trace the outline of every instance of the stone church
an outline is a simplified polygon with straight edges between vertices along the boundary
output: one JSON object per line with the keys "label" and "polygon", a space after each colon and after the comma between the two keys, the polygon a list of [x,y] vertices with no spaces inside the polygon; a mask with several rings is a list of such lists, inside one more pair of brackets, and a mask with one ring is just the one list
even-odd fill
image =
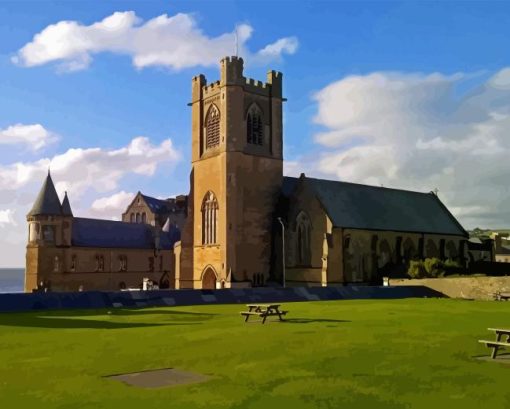
{"label": "stone church", "polygon": [[286,101],[282,94],[282,73],[269,70],[265,83],[244,77],[242,57],[226,57],[220,63],[220,80],[209,84],[203,74],[192,78],[191,109],[192,156],[189,194],[166,200],[152,198],[139,192],[122,216],[122,222],[78,218],[73,216],[67,195],[61,204],[49,175],[27,219],[29,224],[25,291],[30,291],[41,282],[50,282],[53,290],[114,289],[137,286],[146,277],[163,287],[203,289],[289,285],[327,286],[354,283],[379,284],[383,276],[405,269],[410,260],[428,257],[448,258],[465,263],[468,234],[434,193],[425,193],[312,178],[283,176],[283,137],[282,104]]}

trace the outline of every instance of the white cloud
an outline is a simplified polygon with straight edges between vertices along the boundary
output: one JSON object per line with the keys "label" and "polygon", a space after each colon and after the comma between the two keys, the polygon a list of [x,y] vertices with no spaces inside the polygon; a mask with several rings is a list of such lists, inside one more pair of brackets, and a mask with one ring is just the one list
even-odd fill
{"label": "white cloud", "polygon": [[127,207],[135,197],[135,193],[126,192],[123,190],[119,192],[106,197],[104,197],[97,199],[92,203],[90,213],[95,217],[111,219],[116,220],[120,220],[122,213],[125,211]]}
{"label": "white cloud", "polygon": [[510,200],[510,140],[507,133],[510,128],[510,68],[505,68],[469,91],[461,94],[458,87],[467,76],[461,73],[456,75],[379,72],[361,76],[349,76],[333,83],[316,93],[317,113],[313,121],[325,128],[314,136],[318,152],[312,156],[297,158],[303,171],[309,174],[355,182],[424,191],[439,189],[439,196],[454,212],[466,227],[510,227],[510,212],[507,205]]}
{"label": "white cloud", "polygon": [[10,209],[5,209],[7,210],[0,210],[0,228],[10,225],[12,226],[16,226],[18,224],[17,223],[14,218],[15,211]]}
{"label": "white cloud", "polygon": [[66,189],[69,193],[69,198],[74,215],[83,217],[120,218],[125,203],[129,196],[134,197],[125,187],[131,184],[134,176],[142,176],[146,181],[159,176],[157,172],[161,172],[165,175],[180,161],[181,155],[173,146],[169,139],[153,145],[147,137],[136,137],[124,146],[116,149],[92,148],[85,149],[75,148],[54,156],[44,158],[31,162],[21,162],[8,165],[0,165],[0,228],[2,232],[0,239],[0,248],[10,249],[3,253],[0,262],[0,267],[22,266],[26,243],[26,215],[32,206],[46,176],[49,166],[61,200]]}
{"label": "white cloud", "polygon": [[0,191],[21,188],[34,181],[42,182],[49,167],[60,195],[66,190],[75,198],[79,198],[89,189],[99,192],[108,192],[118,188],[119,183],[122,178],[131,173],[148,176],[153,175],[158,165],[165,163],[176,164],[180,159],[180,153],[174,148],[170,139],[165,140],[158,146],[152,145],[147,137],[135,137],[127,146],[117,149],[88,148],[88,149],[75,148],[50,158],[44,158],[34,162],[14,164],[0,167]]}
{"label": "white cloud", "polygon": [[[22,47],[12,59],[14,63],[28,67],[41,65],[51,62],[60,62],[59,70],[74,71],[87,68],[92,60],[92,55],[104,52],[109,52],[131,56],[134,67],[141,68],[152,66],[163,66],[178,70],[188,67],[199,66],[214,66],[222,57],[233,53],[235,41],[235,30],[210,38],[199,28],[193,15],[181,13],[171,16],[164,14],[144,22],[132,11],[116,12],[100,21],[87,26],[76,21],[63,21],[50,25],[34,36],[33,40]],[[253,28],[246,24],[237,26],[238,47],[240,54],[249,61],[280,59],[283,54],[294,54],[299,43],[295,37],[282,38],[254,53],[247,49],[246,43],[253,33]]]}
{"label": "white cloud", "polygon": [[23,145],[32,150],[37,151],[56,141],[58,139],[56,135],[46,129],[40,124],[32,124],[28,125],[22,124],[16,124],[0,130],[0,144],[7,145]]}

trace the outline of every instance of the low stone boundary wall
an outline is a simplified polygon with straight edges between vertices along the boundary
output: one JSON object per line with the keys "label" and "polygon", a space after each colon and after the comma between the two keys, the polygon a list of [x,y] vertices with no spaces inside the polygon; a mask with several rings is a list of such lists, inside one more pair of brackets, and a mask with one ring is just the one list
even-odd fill
{"label": "low stone boundary wall", "polygon": [[448,297],[453,298],[484,300],[492,300],[494,292],[510,292],[510,277],[474,277],[457,277],[414,279],[390,279],[390,286],[425,286],[433,290],[441,293]]}
{"label": "low stone boundary wall", "polygon": [[224,289],[220,290],[168,290],[148,291],[100,292],[92,291],[88,292],[60,293],[55,292],[41,293],[0,294],[0,312],[16,312],[36,310],[55,309],[120,308],[124,307],[129,308],[215,304],[257,303],[336,300],[347,299],[391,299],[421,297],[443,297],[440,293],[425,287],[413,285],[411,286],[385,287],[379,286],[312,287],[276,288]]}

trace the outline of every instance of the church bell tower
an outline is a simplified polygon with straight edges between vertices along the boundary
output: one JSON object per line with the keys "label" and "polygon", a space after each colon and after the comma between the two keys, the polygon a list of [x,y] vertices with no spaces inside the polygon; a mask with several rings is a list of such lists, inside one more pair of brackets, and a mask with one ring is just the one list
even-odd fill
{"label": "church bell tower", "polygon": [[203,74],[192,78],[192,175],[191,182],[193,225],[192,288],[214,288],[262,285],[269,275],[271,248],[271,232],[273,213],[282,184],[283,172],[282,147],[282,73],[274,71],[268,71],[266,82],[245,78],[243,74],[243,59],[238,57],[226,57],[220,62],[221,76],[219,81],[208,84]]}

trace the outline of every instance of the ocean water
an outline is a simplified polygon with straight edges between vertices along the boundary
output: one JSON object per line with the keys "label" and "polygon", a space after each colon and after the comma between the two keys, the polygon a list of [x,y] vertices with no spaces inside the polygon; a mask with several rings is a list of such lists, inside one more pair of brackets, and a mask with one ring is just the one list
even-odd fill
{"label": "ocean water", "polygon": [[10,293],[23,292],[24,286],[24,268],[0,268],[0,293]]}

